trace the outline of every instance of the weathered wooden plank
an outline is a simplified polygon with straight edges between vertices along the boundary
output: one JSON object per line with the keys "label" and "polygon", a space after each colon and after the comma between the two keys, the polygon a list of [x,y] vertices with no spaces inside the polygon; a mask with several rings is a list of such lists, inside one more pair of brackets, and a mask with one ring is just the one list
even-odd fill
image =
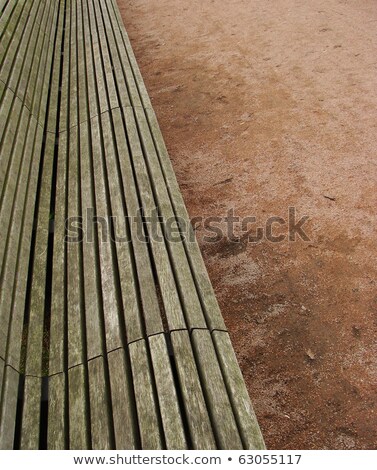
{"label": "weathered wooden plank", "polygon": [[[0,80],[0,106],[2,106],[2,98],[6,88],[6,86],[4,82]],[[6,115],[2,113],[4,112],[2,110],[1,112],[4,120]],[[1,140],[1,133],[0,135],[0,142]]]}
{"label": "weathered wooden plank", "polygon": [[[14,98],[14,94],[10,89],[6,88],[2,81],[0,83],[3,87],[3,99],[0,105],[1,120],[0,121],[0,145],[3,139],[4,133],[9,122],[10,118],[14,118],[16,116],[10,114],[11,109],[15,100]],[[19,111],[21,108],[19,106]]]}
{"label": "weathered wooden plank", "polygon": [[209,330],[194,330],[191,337],[197,365],[207,405],[211,419],[218,448],[223,449],[242,449],[242,444],[237,427],[230,402],[217,359]]}
{"label": "weathered wooden plank", "polygon": [[[59,13],[57,25],[56,39],[54,55],[53,66],[51,81],[51,93],[48,110],[48,118],[46,131],[51,132],[56,132],[56,128],[59,114],[59,96],[60,76],[62,65],[62,58],[61,53],[63,38],[63,29],[65,25],[65,15],[64,11],[65,7],[65,2],[58,2],[59,6]],[[43,105],[42,103],[41,109],[43,109]]]}
{"label": "weathered wooden plank", "polygon": [[83,16],[82,1],[80,0],[76,0],[77,10],[77,62],[78,84],[78,99],[79,119],[79,123],[82,123],[88,120],[88,101],[87,78],[86,64],[84,31],[83,28]]}
{"label": "weathered wooden plank", "polygon": [[141,444],[142,450],[154,450],[163,448],[162,436],[160,426],[157,399],[154,393],[153,377],[151,371],[151,367],[145,340],[141,340],[129,345],[133,381],[134,387]]}
{"label": "weathered wooden plank", "polygon": [[2,194],[10,162],[10,159],[16,135],[20,120],[22,106],[20,100],[16,99],[13,102],[11,119],[10,117],[4,133],[2,142],[0,150],[2,158],[0,160],[0,192],[2,196]]}
{"label": "weathered wooden plank", "polygon": [[[149,242],[152,250],[154,262],[168,325],[170,330],[182,329],[186,328],[186,324],[171,267],[170,262],[160,224],[156,217],[158,214],[146,168],[141,148],[133,112],[132,108],[124,108],[123,111],[128,142],[130,147],[133,169],[135,175],[136,185],[132,180],[123,179],[124,189],[130,184],[132,189],[137,186],[144,215],[146,219],[150,221],[149,229],[154,222],[154,232],[149,233]],[[115,128],[118,143],[123,139],[121,128],[117,125]],[[124,171],[123,178],[127,178],[127,174]]]}
{"label": "weathered wooden plank", "polygon": [[[52,272],[50,328],[49,375],[56,374],[63,371],[66,367],[68,331],[67,302],[67,247],[65,241],[65,229],[68,212],[68,183],[69,136],[68,132],[61,132],[59,136],[56,170],[54,229],[54,238]],[[53,90],[59,91],[59,74],[62,68],[63,81],[62,87],[61,105],[63,101],[63,93],[66,98],[68,94],[67,87],[69,83],[68,77],[69,53],[62,58],[60,52],[63,31],[64,21],[69,21],[69,12],[64,16],[64,2],[61,2],[61,9],[59,19],[59,29],[55,53],[53,76]],[[59,119],[59,126],[65,129],[69,113],[67,100],[64,107],[54,109],[58,102],[58,92],[51,95],[48,121],[47,126],[48,131],[55,133],[57,129]],[[66,30],[65,43],[69,42],[69,31]]]}
{"label": "weathered wooden plank", "polygon": [[3,385],[0,415],[0,449],[13,449],[14,443],[15,424],[16,420],[17,401],[18,395],[19,375],[13,368],[6,366],[4,370]]}
{"label": "weathered wooden plank", "polygon": [[180,219],[186,221],[187,232],[184,241],[187,255],[195,282],[196,288],[201,300],[207,323],[210,330],[222,330],[226,331],[226,327],[203,260],[190,220],[167,150],[153,109],[147,109],[146,113],[158,155],[165,182],[176,216]]}
{"label": "weathered wooden plank", "polygon": [[94,54],[92,37],[90,27],[88,6],[88,2],[85,0],[81,0],[83,24],[83,28],[86,34],[84,36],[84,45],[86,60],[86,68],[88,111],[90,117],[98,116],[99,110],[98,106],[97,83],[97,79],[94,68]]}
{"label": "weathered wooden plank", "polygon": [[49,390],[48,413],[48,423],[47,446],[48,450],[61,450],[67,448],[68,440],[68,432],[66,418],[67,413],[66,386],[66,373],[62,373],[54,375],[49,378]]}
{"label": "weathered wooden plank", "polygon": [[88,403],[87,398],[88,388],[86,375],[84,365],[80,365],[68,370],[69,403],[69,449],[74,450],[79,450],[90,449],[90,431]]}
{"label": "weathered wooden plank", "polygon": [[171,338],[175,363],[187,421],[192,447],[199,450],[207,450],[216,449],[216,443],[213,432],[197,369],[190,341],[189,335],[187,331],[172,331]]}
{"label": "weathered wooden plank", "polygon": [[133,450],[137,448],[138,442],[138,429],[135,402],[133,394],[131,371],[128,359],[126,362],[125,352],[122,348],[109,353],[108,358],[113,417],[115,440],[115,445],[116,449]]}
{"label": "weathered wooden plank", "polygon": [[0,358],[0,406],[1,404],[2,388],[3,384],[4,370],[5,366],[5,362],[3,358],[1,356]]}
{"label": "weathered wooden plank", "polygon": [[263,439],[245,384],[228,334],[225,332],[214,331],[212,335],[223,376],[233,408],[234,414],[236,418],[239,430],[243,443],[245,449],[264,449],[265,445]]}
{"label": "weathered wooden plank", "polygon": [[[72,367],[82,363],[84,361],[85,353],[83,341],[84,337],[84,303],[83,292],[82,265],[80,245],[80,232],[69,230],[67,234],[67,290],[68,332],[68,367]],[[81,216],[79,180],[80,171],[78,127],[72,127],[69,132],[69,144],[68,181],[68,205],[67,216],[73,228],[77,226]]]}
{"label": "weathered wooden plank", "polygon": [[110,449],[114,446],[113,441],[113,435],[110,405],[110,396],[108,396],[108,384],[106,383],[105,370],[105,366],[103,357],[98,357],[88,362],[89,387],[90,403],[91,441],[92,449],[99,450],[106,450]]}
{"label": "weathered wooden plank", "polygon": [[70,48],[69,77],[70,75],[69,81],[70,87],[68,92],[69,108],[69,128],[77,126],[79,121],[78,112],[78,81],[77,58],[77,14],[76,1],[72,0],[70,2]]}
{"label": "weathered wooden plank", "polygon": [[64,370],[66,344],[65,343],[67,315],[66,292],[67,292],[66,283],[67,282],[65,269],[66,263],[65,228],[67,209],[66,201],[67,197],[67,154],[68,150],[67,145],[67,133],[61,133],[59,141],[56,187],[56,200],[54,220],[54,241],[53,260],[52,283],[51,302],[50,327],[49,374],[56,374]]}
{"label": "weathered wooden plank", "polygon": [[70,11],[71,5],[71,0],[66,0],[65,25],[65,31],[63,51],[62,62],[62,75],[61,92],[60,109],[59,132],[66,131],[69,127],[69,119],[70,111],[69,113],[70,101],[70,83],[69,76],[70,78],[71,44],[71,15]]}
{"label": "weathered wooden plank", "polygon": [[85,237],[82,244],[83,256],[83,272],[86,326],[87,342],[87,359],[91,359],[104,353],[103,322],[102,300],[100,295],[101,287],[100,270],[98,256],[98,243],[96,237],[95,227],[93,227],[94,221],[87,220],[94,215],[95,202],[94,197],[94,178],[92,170],[91,151],[89,139],[90,139],[90,132],[88,128],[88,122],[84,122],[79,125],[80,143],[81,185],[81,202],[83,214],[87,228]]}
{"label": "weathered wooden plank", "polygon": [[34,450],[39,448],[40,413],[41,409],[42,383],[42,379],[38,377],[26,376],[25,378],[24,393],[24,402],[22,412],[22,418],[21,435],[20,446],[21,450]]}
{"label": "weathered wooden plank", "polygon": [[151,357],[153,369],[153,374],[155,378],[160,411],[164,433],[166,448],[171,450],[186,449],[187,445],[181,413],[179,407],[178,398],[176,390],[164,333],[149,337],[148,341],[151,353]]}

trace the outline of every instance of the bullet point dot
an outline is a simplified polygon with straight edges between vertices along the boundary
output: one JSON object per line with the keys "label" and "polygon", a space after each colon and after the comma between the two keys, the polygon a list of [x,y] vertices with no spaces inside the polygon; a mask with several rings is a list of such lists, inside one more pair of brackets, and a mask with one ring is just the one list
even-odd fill
{"label": "bullet point dot", "polygon": [[232,458],[230,457],[229,456],[228,461],[232,461]]}

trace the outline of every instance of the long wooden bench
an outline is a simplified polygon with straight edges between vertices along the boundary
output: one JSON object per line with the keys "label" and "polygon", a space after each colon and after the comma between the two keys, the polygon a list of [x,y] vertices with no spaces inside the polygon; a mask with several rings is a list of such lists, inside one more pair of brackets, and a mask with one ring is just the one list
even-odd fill
{"label": "long wooden bench", "polygon": [[[0,219],[3,232],[0,241],[1,276],[0,305],[0,449],[52,449],[259,449],[265,446],[216,299],[214,295],[162,137],[115,0],[0,0]],[[69,240],[70,230],[82,222],[91,228],[81,240]],[[168,230],[174,220],[179,237],[173,240]],[[126,234],[128,241],[116,239],[118,233]]]}

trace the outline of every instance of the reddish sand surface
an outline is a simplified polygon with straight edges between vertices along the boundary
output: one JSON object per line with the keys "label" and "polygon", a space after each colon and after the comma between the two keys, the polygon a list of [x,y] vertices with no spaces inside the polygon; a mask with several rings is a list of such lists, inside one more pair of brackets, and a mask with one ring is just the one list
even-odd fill
{"label": "reddish sand surface", "polygon": [[[262,227],[269,216],[287,217],[288,207],[295,207],[299,217],[307,215],[309,220],[304,227],[311,241],[273,243],[265,239],[253,244],[244,236],[238,244],[224,238],[217,243],[204,242],[204,225],[197,224],[197,233],[204,258],[224,316],[268,447],[287,449],[345,449],[377,447],[377,291],[376,287],[377,129],[377,5],[375,0],[321,0],[313,2],[298,0],[211,0],[119,0],[124,21],[162,129],[190,216],[224,216],[231,207],[239,217],[254,216]],[[284,233],[284,228],[274,225],[274,233]]]}

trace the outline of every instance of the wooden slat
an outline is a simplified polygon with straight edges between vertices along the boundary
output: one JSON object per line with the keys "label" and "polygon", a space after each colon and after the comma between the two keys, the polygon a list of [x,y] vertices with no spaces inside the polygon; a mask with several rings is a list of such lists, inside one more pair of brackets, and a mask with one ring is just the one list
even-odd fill
{"label": "wooden slat", "polygon": [[0,403],[1,405],[2,388],[3,384],[4,370],[5,366],[5,362],[3,358],[1,356],[0,358]]}
{"label": "wooden slat", "polygon": [[89,404],[87,398],[87,379],[84,366],[80,365],[75,367],[74,367],[68,371],[69,397],[69,448],[73,450],[90,449],[90,444]]}
{"label": "wooden slat", "polygon": [[[91,239],[84,239],[82,244],[83,252],[83,264],[86,326],[87,342],[87,358],[91,359],[104,353],[103,348],[103,321],[102,300],[100,296],[101,288],[101,281],[98,254],[98,248],[94,226],[92,232]],[[88,129],[88,123],[86,122],[80,124],[80,151],[81,175],[81,203],[85,221],[87,217],[87,210],[94,210],[95,205],[94,196],[94,187],[92,169],[90,141],[90,132]],[[87,224],[91,223],[87,220]]]}
{"label": "wooden slat", "polygon": [[49,375],[57,374],[65,369],[66,345],[67,325],[67,288],[66,269],[67,257],[65,242],[65,228],[67,213],[67,189],[68,185],[67,176],[67,166],[68,150],[67,133],[61,133],[59,141],[56,186],[56,199],[54,223],[54,241],[53,260],[52,283],[51,299],[50,332],[49,369]]}
{"label": "wooden slat", "polygon": [[228,333],[215,331],[212,335],[218,358],[224,379],[233,408],[234,413],[236,418],[240,434],[242,438],[245,449],[265,449],[263,438],[245,385]]}
{"label": "wooden slat", "polygon": [[201,385],[189,337],[188,331],[175,331],[171,333],[171,338],[174,356],[174,360],[176,365],[179,383],[183,400],[186,417],[188,425],[191,442],[193,449],[204,450],[216,449],[216,444]]}
{"label": "wooden slat", "polygon": [[[67,295],[68,327],[68,367],[72,367],[83,363],[85,356],[85,348],[83,343],[84,333],[84,313],[83,282],[81,268],[81,254],[80,245],[77,241],[67,242]],[[69,219],[77,222],[77,218],[81,217],[80,201],[79,178],[80,165],[79,158],[79,139],[77,127],[72,127],[69,133],[69,152],[68,175],[68,206],[67,215]],[[74,234],[68,233],[67,235],[72,237]]]}
{"label": "wooden slat", "polygon": [[71,1],[67,0],[66,3],[65,30],[62,63],[62,74],[61,93],[60,110],[59,131],[60,133],[69,129],[69,117],[70,95],[70,67],[71,59],[70,55],[71,45],[71,18],[70,7]]}
{"label": "wooden slat", "polygon": [[192,333],[192,342],[198,369],[207,405],[209,411],[218,448],[223,449],[242,449],[242,444],[230,403],[226,388],[224,384],[222,374],[217,359],[209,330],[194,330]]}
{"label": "wooden slat", "polygon": [[66,374],[64,373],[54,375],[49,378],[49,392],[48,415],[48,424],[47,447],[50,450],[59,450],[67,448],[68,441],[67,443],[68,432],[66,420],[67,407],[68,405],[66,398]]}
{"label": "wooden slat", "polygon": [[[67,253],[65,242],[65,227],[67,215],[68,181],[68,137],[66,132],[59,135],[56,169],[54,226],[53,258],[52,267],[50,325],[49,375],[57,374],[66,369],[67,348],[66,339],[68,335],[67,326],[67,277],[66,273]],[[61,51],[63,39],[63,30],[66,18],[64,10],[66,2],[60,2],[60,8],[53,66],[50,101],[47,127],[47,131],[54,134],[59,130],[57,125],[61,124],[61,120],[65,122],[68,118],[68,111],[65,107],[66,117],[58,108],[60,79],[61,69],[67,70],[66,63],[68,59],[68,55],[64,57],[64,66]],[[69,31],[66,31],[65,38],[69,37]],[[56,378],[53,383],[61,383]]]}
{"label": "wooden slat", "polygon": [[105,375],[105,366],[103,357],[99,357],[89,361],[88,365],[89,383],[91,429],[91,443],[92,449],[102,450],[111,449],[113,446],[113,439],[112,420],[110,402],[111,399],[109,395],[107,381]]}
{"label": "wooden slat", "polygon": [[149,337],[149,345],[151,353],[151,357],[153,368],[153,374],[155,378],[157,392],[163,427],[166,446],[167,449],[175,450],[187,448],[187,444],[180,409],[171,366],[164,334],[160,334]]}
{"label": "wooden slat", "polygon": [[[6,88],[6,86],[4,82],[0,80],[0,104],[2,103],[2,99],[4,92]],[[1,133],[0,135],[0,141],[1,139]]]}
{"label": "wooden slat", "polygon": [[[55,133],[59,114],[59,93],[60,77],[62,65],[62,58],[61,53],[63,38],[63,32],[65,17],[64,11],[65,7],[65,1],[60,1],[59,13],[57,25],[54,60],[53,63],[53,68],[50,86],[52,90],[57,90],[57,92],[52,92],[50,97],[48,113],[47,131]],[[45,82],[49,85],[49,80]],[[43,110],[43,103],[41,107]],[[45,90],[43,94],[46,94]]]}
{"label": "wooden slat", "polygon": [[131,369],[129,364],[129,360],[126,360],[125,352],[122,348],[109,353],[108,358],[109,367],[113,416],[115,440],[115,445],[116,449],[126,449],[133,450],[137,448],[138,442],[138,428],[136,414],[136,410],[132,382]]}
{"label": "wooden slat", "polygon": [[67,98],[69,102],[69,129],[77,126],[79,121],[78,110],[78,85],[77,62],[77,27],[76,23],[77,17],[76,0],[70,0],[70,8],[68,13],[70,16],[70,33],[69,38],[70,42],[69,57],[70,55],[69,70],[69,85],[68,96]]}
{"label": "wooden slat", "polygon": [[24,397],[24,404],[22,410],[21,441],[20,446],[21,450],[31,450],[39,448],[40,415],[41,400],[42,394],[42,381],[41,377],[25,376]]}
{"label": "wooden slat", "polygon": [[[2,118],[0,122],[0,142],[1,144],[4,136],[4,133],[10,120],[16,116],[10,113],[11,109],[15,102],[15,97],[14,93],[4,85],[1,81],[0,84],[3,88],[3,92],[1,104],[0,103],[1,109],[1,114]],[[21,106],[19,106],[19,110],[16,119],[16,123],[19,113],[20,115]],[[5,161],[2,165],[2,169],[5,163]],[[20,100],[17,100],[19,104],[20,104]]]}
{"label": "wooden slat", "polygon": [[17,130],[19,125],[22,106],[20,100],[16,99],[13,102],[12,112],[14,112],[14,116],[13,114],[8,121],[6,129],[3,138],[0,151],[1,151],[2,158],[0,160],[0,184],[1,194],[2,194],[8,171],[10,163],[10,160],[14,143]]}
{"label": "wooden slat", "polygon": [[0,416],[0,449],[13,449],[14,444],[15,426],[16,422],[15,419],[18,395],[19,375],[14,369],[9,366],[6,366],[4,372]]}
{"label": "wooden slat", "polygon": [[133,382],[134,386],[141,443],[142,450],[152,450],[161,449],[163,446],[157,400],[154,391],[153,379],[147,347],[145,340],[141,340],[129,345]]}

